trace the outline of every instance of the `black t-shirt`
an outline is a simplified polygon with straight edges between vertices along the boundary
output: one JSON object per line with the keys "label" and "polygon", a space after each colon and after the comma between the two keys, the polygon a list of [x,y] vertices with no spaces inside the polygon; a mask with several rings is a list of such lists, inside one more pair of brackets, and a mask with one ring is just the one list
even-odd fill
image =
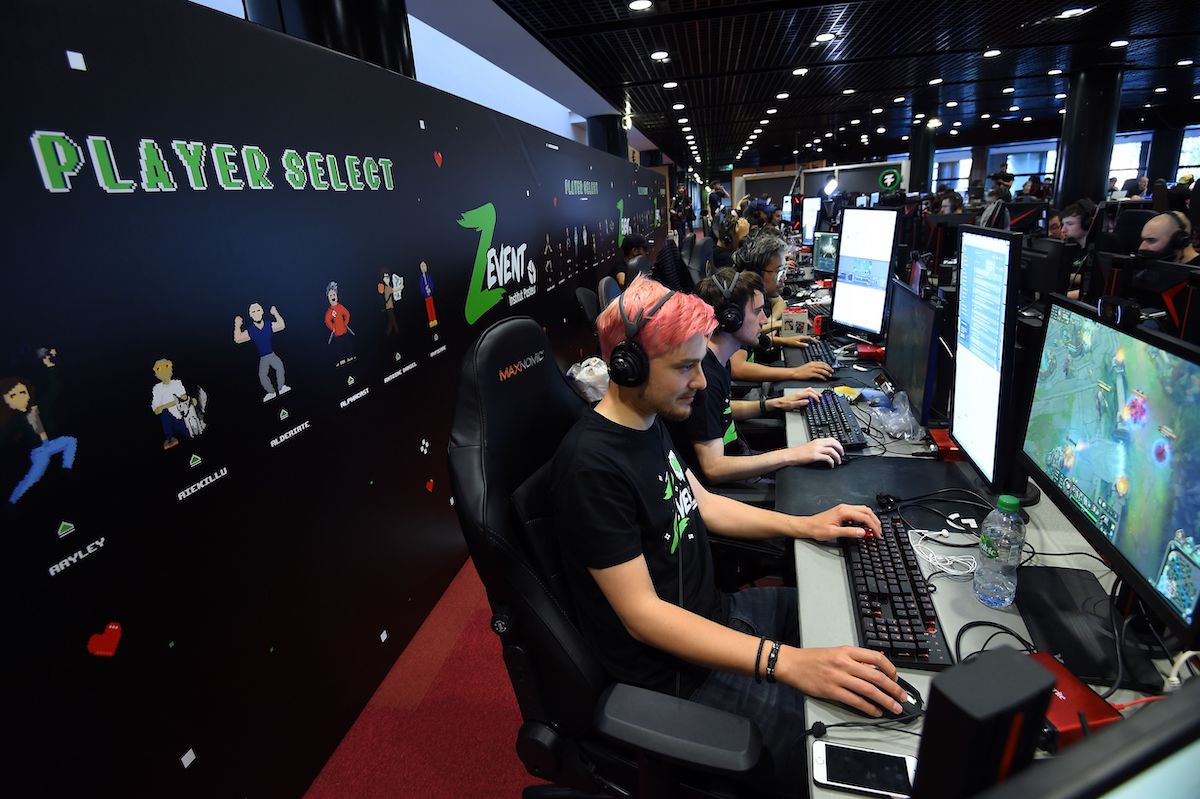
{"label": "black t-shirt", "polygon": [[719,188],[710,191],[708,197],[708,202],[710,211],[714,211],[721,206],[723,200],[728,197],[723,188]]}
{"label": "black t-shirt", "polygon": [[693,444],[718,439],[723,441],[725,455],[746,455],[746,447],[739,437],[732,413],[731,369],[728,363],[722,364],[712,351],[708,350],[701,364],[706,380],[706,388],[696,393],[690,417],[686,421],[667,423],[677,450],[682,454],[689,468],[707,484],[711,482],[702,472]]}
{"label": "black t-shirt", "polygon": [[667,693],[676,693],[678,675],[680,695],[689,697],[710,672],[641,643],[630,636],[588,570],[613,567],[644,555],[658,597],[722,624],[726,622],[727,599],[717,590],[706,531],[682,465],[660,420],[645,431],[624,427],[591,410],[578,421],[560,445],[554,460],[552,491],[564,569],[583,635],[590,642],[606,672],[616,680]]}

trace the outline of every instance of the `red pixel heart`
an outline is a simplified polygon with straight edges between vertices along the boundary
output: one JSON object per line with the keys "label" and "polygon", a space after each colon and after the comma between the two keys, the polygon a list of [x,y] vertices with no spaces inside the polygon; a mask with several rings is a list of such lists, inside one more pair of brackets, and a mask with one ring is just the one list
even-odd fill
{"label": "red pixel heart", "polygon": [[435,162],[439,168],[442,166],[443,160],[442,154],[438,151],[434,151],[433,157]]}
{"label": "red pixel heart", "polygon": [[102,633],[90,635],[87,645],[88,652],[96,656],[111,657],[115,655],[122,633],[120,624],[116,622],[110,622]]}
{"label": "red pixel heart", "polygon": [[557,196],[554,196],[552,199],[552,203],[556,208],[557,204]]}
{"label": "red pixel heart", "polygon": [[434,482],[432,478],[430,478],[425,485],[427,491],[432,493],[434,488]]}

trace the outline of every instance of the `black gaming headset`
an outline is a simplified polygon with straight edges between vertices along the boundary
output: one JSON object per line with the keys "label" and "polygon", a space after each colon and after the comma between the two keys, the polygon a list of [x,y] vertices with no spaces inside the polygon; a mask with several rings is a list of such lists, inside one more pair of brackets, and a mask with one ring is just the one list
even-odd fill
{"label": "black gaming headset", "polygon": [[711,279],[721,292],[723,299],[722,304],[716,308],[715,314],[719,331],[725,333],[734,333],[740,330],[745,320],[744,308],[732,301],[732,293],[742,272],[737,272],[732,283],[725,284],[715,273],[711,275]]}
{"label": "black gaming headset", "polygon": [[1172,252],[1177,253],[1183,251],[1191,242],[1191,235],[1187,225],[1184,222],[1179,211],[1174,210],[1167,212],[1178,228],[1171,236],[1167,244],[1167,249]]}
{"label": "black gaming headset", "polygon": [[641,310],[631,322],[623,307],[624,293],[618,299],[618,307],[621,319],[625,327],[625,339],[614,347],[610,355],[608,366],[610,379],[618,385],[626,387],[636,387],[642,385],[649,376],[650,362],[644,351],[635,339],[653,316],[676,292],[670,289],[648,312]]}

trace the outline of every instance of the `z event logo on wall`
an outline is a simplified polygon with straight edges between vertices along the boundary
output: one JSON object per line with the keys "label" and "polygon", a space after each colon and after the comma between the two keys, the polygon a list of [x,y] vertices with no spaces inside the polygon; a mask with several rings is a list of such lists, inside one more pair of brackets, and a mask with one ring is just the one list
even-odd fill
{"label": "z event logo on wall", "polygon": [[506,296],[510,307],[534,295],[537,289],[537,272],[535,262],[526,260],[527,243],[516,246],[505,244],[497,248],[492,245],[496,223],[496,210],[491,202],[479,207],[462,213],[458,223],[461,227],[479,232],[480,236],[470,280],[465,308],[465,317],[468,324],[474,324]]}

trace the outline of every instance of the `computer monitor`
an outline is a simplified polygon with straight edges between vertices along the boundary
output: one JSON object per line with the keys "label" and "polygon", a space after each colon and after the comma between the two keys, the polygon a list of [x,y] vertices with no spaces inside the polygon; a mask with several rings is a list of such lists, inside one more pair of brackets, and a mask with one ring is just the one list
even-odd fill
{"label": "computer monitor", "polygon": [[781,219],[785,222],[790,223],[792,220],[792,207],[791,196],[785,195],[781,200],[779,206],[781,213]]}
{"label": "computer monitor", "polygon": [[1022,252],[1022,270],[1020,287],[1021,293],[1035,293],[1042,295],[1056,292],[1064,293],[1068,290],[1076,261],[1081,257],[1081,250],[1078,243],[1042,237],[1031,239]]}
{"label": "computer monitor", "polygon": [[895,240],[897,211],[888,209],[869,209],[847,208],[843,214],[831,311],[832,321],[837,324],[876,334],[882,332]]}
{"label": "computer monitor", "polygon": [[1022,451],[1028,472],[1108,564],[1141,599],[1144,605],[1179,635],[1181,648],[1192,648],[1200,634],[1200,531],[1195,527],[1200,516],[1200,465],[1192,437],[1200,435],[1200,349],[1168,336],[1131,326],[1123,330],[1102,321],[1093,308],[1055,295],[1050,306]]}
{"label": "computer monitor", "polygon": [[956,362],[951,420],[951,436],[994,493],[1000,493],[1016,454],[1017,431],[1011,405],[1014,364],[1016,296],[1021,245],[1021,234],[973,226],[962,226],[960,238],[959,265],[960,272]]}
{"label": "computer monitor", "polygon": [[927,425],[936,376],[937,348],[941,314],[934,305],[924,300],[901,281],[893,279],[891,287],[891,307],[884,364],[885,369],[897,389],[905,391],[913,414],[922,426]]}
{"label": "computer monitor", "polygon": [[810,245],[813,243],[813,236],[816,231],[817,223],[817,219],[821,204],[820,196],[804,197],[802,205],[803,244]]}
{"label": "computer monitor", "polygon": [[813,238],[813,265],[815,271],[833,275],[836,271],[839,234],[830,232],[816,232]]}

